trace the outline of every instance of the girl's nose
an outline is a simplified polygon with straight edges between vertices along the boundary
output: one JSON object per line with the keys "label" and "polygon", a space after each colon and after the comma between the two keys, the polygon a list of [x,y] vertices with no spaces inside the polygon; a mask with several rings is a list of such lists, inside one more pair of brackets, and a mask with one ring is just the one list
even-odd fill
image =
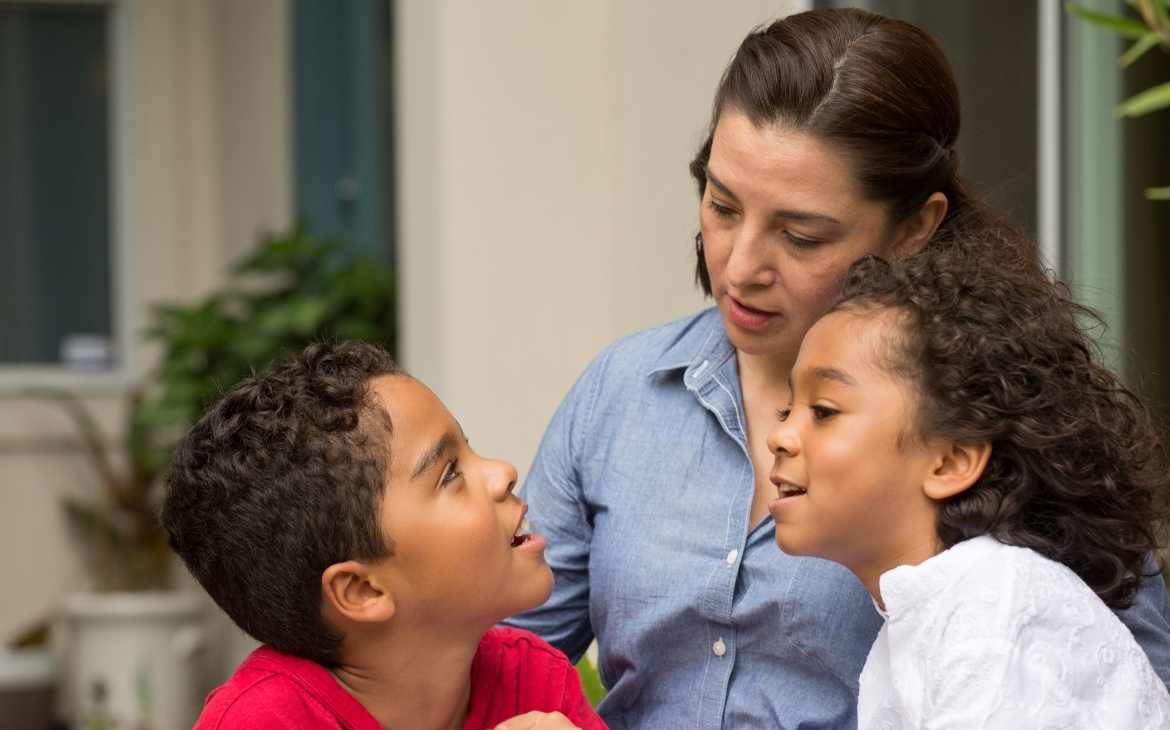
{"label": "girl's nose", "polygon": [[776,457],[784,456],[788,457],[795,456],[799,451],[799,442],[796,436],[795,430],[788,422],[780,422],[777,427],[768,437],[766,442],[769,450]]}

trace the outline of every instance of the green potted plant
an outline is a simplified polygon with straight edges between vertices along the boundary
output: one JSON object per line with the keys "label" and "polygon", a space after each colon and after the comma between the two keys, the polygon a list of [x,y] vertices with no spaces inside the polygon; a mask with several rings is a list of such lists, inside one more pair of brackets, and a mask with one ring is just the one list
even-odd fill
{"label": "green potted plant", "polygon": [[145,338],[162,346],[158,366],[129,394],[118,459],[113,457],[91,411],[74,393],[58,390],[27,391],[22,395],[43,398],[62,407],[72,420],[101,488],[87,498],[66,500],[63,510],[89,564],[94,590],[70,597],[64,609],[68,651],[67,704],[79,726],[111,720],[140,728],[190,726],[202,695],[194,661],[202,644],[201,603],[196,596],[172,590],[171,555],[157,516],[164,471],[177,440],[219,392],[278,356],[320,338],[359,339],[376,342],[393,350],[396,322],[393,277],[386,264],[368,257],[346,257],[340,243],[318,241],[301,228],[263,240],[257,250],[236,264],[226,284],[197,303],[156,305]]}
{"label": "green potted plant", "polygon": [[[1156,46],[1164,52],[1170,52],[1170,0],[1127,0],[1128,4],[1137,10],[1140,19],[1099,12],[1076,4],[1067,4],[1067,11],[1087,22],[1112,31],[1133,42],[1120,58],[1122,68],[1128,67]],[[1116,115],[1123,117],[1137,117],[1170,107],[1170,79],[1134,95],[1117,106]],[[1145,195],[1149,200],[1170,200],[1170,185],[1146,188]]]}

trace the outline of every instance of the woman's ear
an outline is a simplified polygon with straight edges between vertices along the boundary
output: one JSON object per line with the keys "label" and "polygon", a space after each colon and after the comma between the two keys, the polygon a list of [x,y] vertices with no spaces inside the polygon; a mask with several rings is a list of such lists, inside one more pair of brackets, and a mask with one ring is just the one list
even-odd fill
{"label": "woman's ear", "polygon": [[346,561],[330,565],[322,574],[321,582],[323,602],[337,615],[345,620],[362,623],[385,622],[395,614],[395,601],[386,579],[370,565],[359,561]]}
{"label": "woman's ear", "polygon": [[900,225],[895,250],[900,256],[911,256],[923,250],[944,219],[949,207],[949,201],[944,193],[936,191],[930,196],[919,210]]}
{"label": "woman's ear", "polygon": [[991,442],[958,443],[949,442],[940,446],[940,451],[934,464],[923,485],[924,493],[932,500],[941,501],[957,495],[974,485],[984,473],[992,451]]}

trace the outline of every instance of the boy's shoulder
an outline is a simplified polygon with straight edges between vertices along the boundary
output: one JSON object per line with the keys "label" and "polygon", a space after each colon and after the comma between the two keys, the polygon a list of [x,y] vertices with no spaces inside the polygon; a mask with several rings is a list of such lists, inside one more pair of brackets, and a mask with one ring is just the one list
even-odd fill
{"label": "boy's shoulder", "polygon": [[493,675],[514,675],[525,682],[530,679],[529,674],[546,676],[576,671],[565,655],[537,635],[526,630],[498,625],[489,630],[481,640],[472,668],[473,684],[479,680],[490,681]]}
{"label": "boy's shoulder", "polygon": [[533,633],[525,630],[502,626],[490,629],[481,640],[471,671],[471,697],[466,727],[489,727],[517,715],[532,711],[561,712],[578,726],[584,728],[600,728],[604,727],[584,696],[575,668],[564,654]]}
{"label": "boy's shoulder", "polygon": [[233,730],[244,728],[263,730],[282,728],[344,728],[376,729],[378,725],[365,709],[341,687],[325,668],[314,662],[285,654],[265,646],[250,654],[228,680],[209,695],[194,730]]}

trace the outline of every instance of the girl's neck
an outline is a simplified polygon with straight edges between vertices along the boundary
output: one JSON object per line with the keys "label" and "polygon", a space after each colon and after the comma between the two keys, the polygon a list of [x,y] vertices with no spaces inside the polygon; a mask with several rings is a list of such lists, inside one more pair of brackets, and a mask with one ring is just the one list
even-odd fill
{"label": "girl's neck", "polygon": [[471,666],[478,647],[480,635],[455,637],[447,630],[428,631],[415,626],[411,631],[393,631],[385,637],[355,637],[347,645],[348,662],[332,671],[340,684],[364,706],[383,729],[422,728],[428,730],[460,730],[466,718],[471,689]]}
{"label": "girl's neck", "polygon": [[898,567],[919,565],[942,552],[945,548],[935,535],[927,539],[894,548],[889,553],[874,559],[847,566],[860,580],[875,602],[883,610],[887,609],[880,591],[880,579],[883,574]]}

